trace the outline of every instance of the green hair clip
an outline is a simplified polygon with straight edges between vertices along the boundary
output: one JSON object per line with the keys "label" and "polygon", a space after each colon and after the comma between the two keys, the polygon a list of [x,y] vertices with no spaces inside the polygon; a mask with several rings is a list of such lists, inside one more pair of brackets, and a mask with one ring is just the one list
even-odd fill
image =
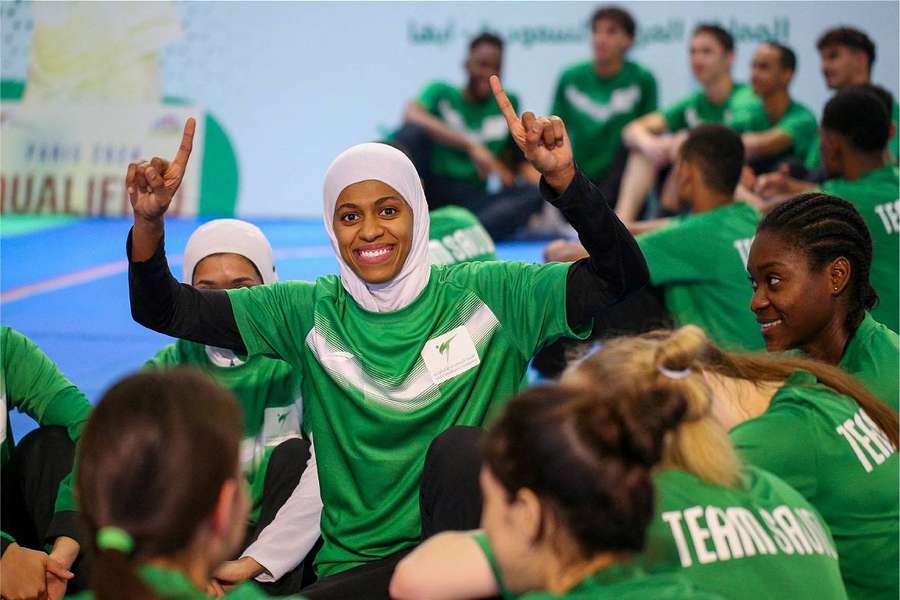
{"label": "green hair clip", "polygon": [[98,548],[102,550],[116,550],[129,555],[134,549],[134,541],[131,535],[121,528],[112,526],[107,526],[98,530],[96,537],[96,543]]}

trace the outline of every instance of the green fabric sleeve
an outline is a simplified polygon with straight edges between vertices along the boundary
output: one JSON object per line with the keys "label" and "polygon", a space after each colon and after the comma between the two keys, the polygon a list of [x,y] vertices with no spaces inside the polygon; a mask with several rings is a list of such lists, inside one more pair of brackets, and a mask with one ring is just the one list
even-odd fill
{"label": "green fabric sleeve", "polygon": [[436,114],[438,102],[445,96],[448,85],[442,82],[435,81],[428,84],[418,96],[418,100],[429,113]]}
{"label": "green fabric sleeve", "polygon": [[575,332],[570,329],[566,315],[566,286],[569,263],[552,263],[541,265],[510,261],[496,261],[460,265],[461,270],[466,268],[470,284],[499,320],[503,329],[509,332],[511,342],[519,349],[523,356],[530,359],[541,347],[561,337],[567,337],[583,339],[589,334],[592,324],[583,331]]}
{"label": "green fabric sleeve", "polygon": [[227,290],[232,306],[234,317],[250,357],[260,355],[278,358],[296,364],[302,352],[305,336],[311,326],[304,326],[303,321],[310,316],[314,291],[317,284],[300,281],[292,281],[244,288]]}
{"label": "green fabric sleeve", "polygon": [[656,79],[652,73],[645,72],[642,82],[642,86],[641,103],[638,110],[641,116],[654,112],[658,109],[658,88]]}
{"label": "green fabric sleeve", "polygon": [[735,447],[744,460],[753,465],[777,475],[807,499],[816,495],[817,483],[817,473],[816,456],[817,450],[823,442],[816,437],[809,422],[809,416],[799,407],[791,405],[781,405],[757,418],[743,423],[731,431],[731,437]]}
{"label": "green fabric sleeve", "polygon": [[9,405],[32,417],[41,425],[57,425],[66,427],[71,439],[77,442],[91,409],[89,401],[59,370],[49,357],[24,335],[5,327],[3,331],[2,358],[7,401]]}
{"label": "green fabric sleeve", "polygon": [[788,135],[796,142],[818,137],[818,125],[813,115],[802,110],[790,111],[777,123],[776,128]]}
{"label": "green fabric sleeve", "polygon": [[702,242],[702,233],[697,233],[697,227],[684,225],[682,220],[676,219],[673,223],[654,231],[639,235],[636,239],[649,267],[652,285],[664,285],[669,283],[699,281],[705,280],[709,275],[705,268],[709,258],[706,254],[706,249]]}
{"label": "green fabric sleeve", "polygon": [[686,97],[663,109],[662,114],[666,122],[669,131],[673,132],[677,132],[688,127],[685,115],[685,111],[693,101],[694,95]]}
{"label": "green fabric sleeve", "polygon": [[143,369],[159,369],[176,366],[181,364],[178,355],[178,351],[177,344],[170,344],[163,348],[143,365]]}
{"label": "green fabric sleeve", "polygon": [[484,554],[490,566],[492,572],[500,590],[501,596],[506,600],[511,600],[517,597],[509,592],[504,583],[500,569],[485,533],[482,530],[473,534],[473,538]]}
{"label": "green fabric sleeve", "polygon": [[565,74],[562,74],[557,84],[554,95],[552,105],[549,114],[559,116],[566,123],[568,119],[568,103],[565,98],[564,93],[566,82]]}

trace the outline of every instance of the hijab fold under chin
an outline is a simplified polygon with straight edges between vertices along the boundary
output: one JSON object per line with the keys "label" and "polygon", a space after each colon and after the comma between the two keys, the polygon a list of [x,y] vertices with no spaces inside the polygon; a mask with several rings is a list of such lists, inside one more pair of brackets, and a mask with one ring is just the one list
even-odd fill
{"label": "hijab fold under chin", "polygon": [[[430,263],[428,256],[429,222],[428,207],[419,176],[410,160],[400,151],[388,145],[379,143],[364,143],[352,147],[340,154],[330,165],[325,175],[323,216],[324,224],[339,262],[341,281],[346,290],[363,309],[373,312],[390,312],[399,310],[411,304],[421,293],[427,285],[430,277]],[[413,226],[411,248],[399,273],[391,280],[378,284],[367,283],[355,273],[343,258],[334,230],[333,219],[338,196],[348,186],[365,180],[379,180],[398,191],[413,212]]]}

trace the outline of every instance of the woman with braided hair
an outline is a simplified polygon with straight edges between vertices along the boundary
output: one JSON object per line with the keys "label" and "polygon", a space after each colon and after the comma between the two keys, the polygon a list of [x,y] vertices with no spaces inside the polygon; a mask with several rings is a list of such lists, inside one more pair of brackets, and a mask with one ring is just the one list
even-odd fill
{"label": "woman with braided hair", "polygon": [[800,349],[808,356],[839,367],[860,379],[875,394],[896,411],[900,394],[900,336],[871,317],[869,312],[878,302],[878,295],[870,281],[872,258],[872,239],[864,220],[852,204],[834,196],[814,192],[800,195],[774,209],[759,224],[747,265],[754,291],[751,308],[756,315],[768,350],[777,352]]}
{"label": "woman with braided hair", "polygon": [[[805,498],[775,475],[740,462],[698,364],[709,343],[699,328],[688,326],[677,331],[614,340],[564,373],[561,388],[517,397],[487,435],[482,483],[485,499],[482,523],[487,533],[443,533],[426,542],[398,565],[391,591],[399,598],[473,598],[543,589],[558,594],[575,580],[576,569],[565,570],[570,547],[614,549],[620,557],[633,552],[635,563],[654,577],[672,575],[689,580],[699,591],[734,599],[781,598],[818,600],[846,598],[833,540],[822,518]],[[670,598],[648,586],[642,595],[616,595],[603,586],[614,597]],[[619,542],[614,546],[598,541],[605,535]],[[495,521],[493,503],[500,506],[503,517]],[[651,480],[656,500],[648,501]],[[557,542],[542,545],[545,537]]]}

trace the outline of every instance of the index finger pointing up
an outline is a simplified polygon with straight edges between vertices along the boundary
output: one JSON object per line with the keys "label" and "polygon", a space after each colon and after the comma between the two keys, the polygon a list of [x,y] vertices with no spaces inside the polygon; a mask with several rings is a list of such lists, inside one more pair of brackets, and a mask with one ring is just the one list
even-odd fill
{"label": "index finger pointing up", "polygon": [[187,162],[192,150],[193,141],[196,125],[195,119],[191,117],[187,119],[184,129],[181,144],[175,157],[172,162],[179,165],[183,168],[186,166]]}
{"label": "index finger pointing up", "polygon": [[511,130],[519,121],[518,117],[512,105],[505,92],[498,76],[492,75],[489,80],[495,99],[507,123]]}

